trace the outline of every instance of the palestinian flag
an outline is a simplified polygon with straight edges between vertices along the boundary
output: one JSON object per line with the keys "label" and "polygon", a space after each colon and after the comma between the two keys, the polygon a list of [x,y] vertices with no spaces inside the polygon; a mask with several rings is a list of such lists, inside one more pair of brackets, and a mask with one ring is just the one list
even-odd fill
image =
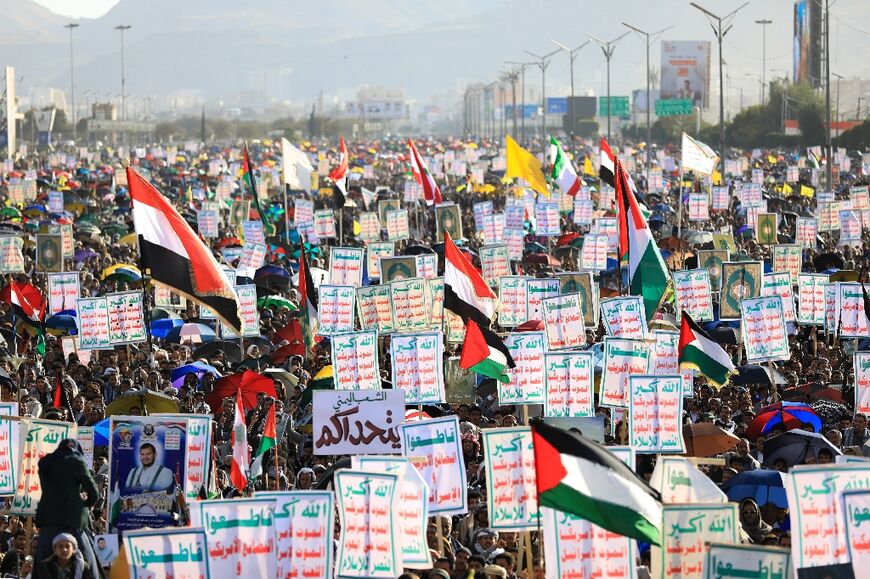
{"label": "palestinian flag", "polygon": [[[612,187],[616,188],[616,159],[604,137],[602,137],[600,143],[600,153],[599,176],[602,182],[606,183]],[[632,178],[627,174],[629,186],[633,192],[637,195],[637,188]]]}
{"label": "palestinian flag", "polygon": [[333,181],[336,187],[340,192],[342,196],[340,203],[343,207],[345,198],[347,197],[347,181],[349,170],[349,156],[344,137],[340,137],[340,158],[339,165],[328,174],[328,178]]}
{"label": "palestinian flag", "polygon": [[442,201],[442,196],[439,188],[416,147],[410,137],[408,140],[410,162],[412,173],[416,182],[422,186],[425,201],[427,205],[440,204]]}
{"label": "palestinian flag", "polygon": [[567,194],[573,197],[579,192],[582,185],[582,182],[578,176],[570,160],[555,137],[551,137],[550,156],[549,161],[552,167],[551,177],[562,193]]}
{"label": "palestinian flag", "polygon": [[314,338],[317,334],[318,318],[318,308],[314,285],[313,281],[311,277],[304,246],[304,242],[300,242],[300,251],[298,275],[298,286],[300,294],[300,302],[301,320],[303,340],[305,347],[305,356],[310,351],[315,342]]}
{"label": "palestinian flag", "polygon": [[471,370],[506,383],[510,380],[505,373],[506,368],[515,366],[509,351],[502,340],[490,329],[491,321],[496,309],[498,301],[494,293],[471,263],[458,249],[446,231],[445,234],[444,307],[465,321],[466,333],[460,360],[460,368]]}
{"label": "palestinian flag", "polygon": [[13,313],[18,317],[29,321],[39,323],[43,322],[45,317],[46,301],[44,297],[36,287],[29,283],[20,283],[12,282],[0,291],[0,300],[11,305]]}
{"label": "palestinian flag", "polygon": [[246,143],[243,150],[242,169],[242,181],[246,183],[251,193],[254,207],[258,214],[258,218],[263,222],[264,232],[269,232],[266,216],[260,207],[255,179],[247,145]]}
{"label": "palestinian flag", "polygon": [[210,250],[165,197],[131,167],[127,167],[127,175],[132,205],[132,212],[135,230],[138,235],[140,256],[143,271],[149,268],[152,279],[163,284],[197,304],[212,309],[221,321],[237,333],[241,332],[238,296]]}
{"label": "palestinian flag", "polygon": [[230,479],[235,489],[242,491],[247,487],[247,473],[249,468],[248,444],[242,393],[239,389],[236,396],[234,421],[231,434],[232,442],[232,458],[230,475]]}
{"label": "palestinian flag", "polygon": [[728,354],[700,328],[687,312],[683,310],[678,350],[678,359],[680,368],[687,368],[696,370],[719,387],[723,386],[727,381],[730,375],[736,372],[735,368]]}
{"label": "palestinian flag", "polygon": [[258,455],[261,455],[277,445],[276,415],[275,404],[272,403],[268,412],[266,421],[263,432],[261,437]]}
{"label": "palestinian flag", "polygon": [[626,465],[603,447],[579,435],[538,422],[532,426],[533,450],[535,456],[538,500],[539,505],[578,516],[614,533],[657,545],[661,545],[662,506],[659,493],[653,489]]}
{"label": "palestinian flag", "polygon": [[620,162],[616,160],[616,186],[617,220],[619,232],[619,260],[627,259],[629,269],[630,295],[642,295],[647,320],[652,320],[654,314],[671,290],[671,279],[658,246],[629,182],[628,174]]}

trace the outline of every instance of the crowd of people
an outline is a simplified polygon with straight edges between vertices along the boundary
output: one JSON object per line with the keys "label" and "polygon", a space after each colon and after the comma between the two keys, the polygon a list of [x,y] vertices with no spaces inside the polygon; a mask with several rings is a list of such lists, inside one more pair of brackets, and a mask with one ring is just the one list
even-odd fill
{"label": "crowd of people", "polygon": [[[267,261],[287,273],[265,281],[257,291],[288,300],[259,308],[261,336],[235,348],[213,348],[205,355],[195,354],[200,345],[151,337],[148,341],[95,352],[64,352],[60,335],[75,332],[36,332],[16,320],[7,302],[0,332],[5,340],[0,361],[0,394],[3,402],[17,402],[20,416],[46,418],[95,427],[107,417],[107,406],[127,393],[144,389],[164,394],[182,412],[214,415],[215,471],[202,496],[230,499],[260,490],[304,490],[326,487],[340,457],[314,454],[309,383],[330,361],[329,340],[320,340],[310,349],[290,330],[300,315],[300,293],[292,275],[298,270],[299,235],[294,231],[292,198],[313,198],[316,208],[337,206],[340,191],[321,189],[311,194],[291,190],[288,205],[281,185],[274,182],[259,204],[276,231],[269,232]],[[35,170],[39,189],[33,206],[43,205],[50,190],[64,190],[68,213],[50,215],[44,207],[5,212],[0,231],[25,238],[24,272],[4,274],[3,284],[28,282],[45,292],[47,275],[36,267],[33,235],[48,223],[73,222],[75,255],[64,262],[65,271],[79,271],[82,298],[144,288],[142,282],[104,278],[103,271],[112,265],[137,263],[136,246],[120,240],[134,231],[128,194],[118,174],[125,158],[171,200],[195,229],[195,211],[212,198],[221,180],[238,177],[229,168],[239,157],[239,144],[171,150],[167,145],[120,150],[92,149],[91,156],[64,167],[51,166],[47,152],[19,158],[3,182],[4,197],[10,180]],[[767,407],[785,401],[803,402],[821,419],[820,433],[841,453],[869,457],[867,416],[853,411],[854,373],[851,353],[862,346],[855,340],[841,340],[816,326],[793,326],[789,339],[791,358],[751,375],[743,372],[719,389],[698,375],[682,416],[684,424],[711,423],[740,440],[701,469],[719,486],[747,471],[770,469],[785,472],[796,464],[784,459],[770,462],[764,451],[767,440],[792,427],[784,424],[760,435],[752,426]],[[0,516],[0,577],[97,577],[104,572],[93,547],[93,536],[107,534],[108,450],[97,445],[90,470],[76,441],[67,441],[39,462],[42,498],[33,521],[12,513]],[[477,403],[437,404],[432,411],[459,416],[468,489],[468,515],[430,519],[427,538],[435,563],[432,569],[408,570],[402,577],[440,579],[544,577],[541,532],[531,531],[525,544],[520,533],[490,529],[481,432],[489,428],[524,424],[519,408],[479,399]],[[201,360],[226,376],[242,369],[287,371],[275,383],[276,397],[261,393],[255,406],[245,409],[250,453],[258,449],[271,405],[284,424],[259,477],[242,490],[230,483],[234,399],[213,397],[215,373],[191,374],[173,379],[172,369]],[[312,268],[328,269],[326,245],[364,246],[353,232],[357,213],[374,199],[401,199],[409,174],[405,141],[385,139],[350,142],[351,177],[344,211],[337,213],[344,236],[306,248]],[[434,171],[445,200],[460,205],[466,247],[472,256],[484,243],[474,224],[473,203],[489,199],[498,213],[514,186],[495,166],[499,143],[473,140],[481,161],[490,162],[481,184],[466,176]],[[664,171],[664,192],[649,193],[642,169],[634,173],[640,199],[654,212],[650,222],[659,241],[669,240],[666,260],[671,270],[696,268],[695,253],[713,245],[676,240],[680,191],[704,186],[699,178],[683,187],[674,171]],[[781,192],[787,166],[797,164],[800,151],[732,152],[733,158],[748,157],[751,167],[765,170],[768,208],[781,216],[778,233],[783,243],[795,239],[795,217],[814,215],[815,198]],[[834,234],[820,233],[816,247],[803,251],[803,271],[820,272],[836,268],[864,281],[870,268],[870,236],[865,228],[862,243],[842,246]],[[743,536],[746,542],[787,547],[791,544],[787,503],[758,504],[750,497],[739,500]],[[708,222],[690,224],[695,230],[732,233],[737,247],[731,258],[771,262],[770,246],[757,244],[744,209],[735,195],[728,210],[713,212]],[[527,244],[550,249],[551,258],[514,261],[515,272],[542,278],[577,270],[578,250],[558,251],[527,224]],[[436,247],[434,216],[423,205],[411,213],[411,240],[397,243],[397,255],[412,246]],[[222,202],[219,237],[207,240],[219,261],[226,261],[220,249],[241,245],[237,226],[229,224],[232,202]],[[628,445],[628,422],[600,406],[596,411],[606,419],[605,444]],[[254,165],[264,172],[280,164],[280,144],[266,141],[250,145]],[[861,156],[852,161],[852,172],[840,171],[837,198],[848,196],[848,187],[869,183]],[[418,142],[422,154],[430,158],[446,151],[464,152],[470,141],[441,139]],[[581,173],[586,157],[599,166],[593,142],[579,140],[565,144]],[[304,143],[304,151],[332,166],[339,161],[334,142]],[[388,338],[380,340],[380,371],[384,387],[391,388]],[[657,455],[637,455],[636,473],[649,481]],[[599,276],[602,295],[618,295],[617,275],[612,270]],[[834,462],[834,452],[825,449],[799,457],[802,464]],[[562,232],[583,234],[589,229],[562,213]],[[741,341],[722,344],[738,366],[743,366]],[[195,303],[177,312],[184,321],[203,321]],[[657,318],[676,323],[674,302],[664,303]],[[595,174],[582,174],[595,200],[602,185]],[[587,344],[601,343],[605,328],[587,328]],[[621,154],[640,158],[645,146],[624,143]],[[250,199],[250,192],[237,184],[230,199]],[[640,545],[639,563],[649,565],[649,545]],[[446,344],[445,359],[461,352],[461,344]],[[153,293],[148,289],[148,321],[155,312]],[[596,216],[614,215],[614,207],[599,207]],[[718,322],[715,327],[740,329],[732,322]],[[531,141],[528,150],[541,150],[541,141]],[[363,176],[362,167],[373,167],[374,175]],[[679,156],[675,148],[666,148],[662,154]],[[214,172],[214,161],[230,161]],[[61,404],[55,402],[58,385],[62,389]],[[728,182],[749,175],[731,175]],[[810,182],[805,169],[800,180]]]}

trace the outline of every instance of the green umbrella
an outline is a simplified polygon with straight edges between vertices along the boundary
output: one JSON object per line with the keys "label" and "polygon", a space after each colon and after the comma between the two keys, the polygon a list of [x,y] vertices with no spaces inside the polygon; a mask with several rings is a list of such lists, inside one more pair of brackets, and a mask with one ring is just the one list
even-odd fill
{"label": "green umbrella", "polygon": [[292,311],[295,311],[299,308],[288,299],[284,297],[275,295],[271,295],[258,299],[257,304],[258,308],[278,307],[276,308],[286,307]]}
{"label": "green umbrella", "polygon": [[128,229],[126,225],[115,222],[107,224],[103,227],[103,231],[111,235],[115,234],[120,235],[127,233]]}
{"label": "green umbrella", "polygon": [[12,207],[3,207],[0,211],[0,216],[7,217],[16,217],[20,218],[22,214],[21,215],[21,211],[16,208]]}

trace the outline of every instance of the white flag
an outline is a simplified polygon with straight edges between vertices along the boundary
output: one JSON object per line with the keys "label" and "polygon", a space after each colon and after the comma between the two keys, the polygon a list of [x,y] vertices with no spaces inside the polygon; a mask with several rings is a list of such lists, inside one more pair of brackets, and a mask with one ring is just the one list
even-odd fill
{"label": "white flag", "polygon": [[314,170],[306,154],[289,142],[286,138],[282,138],[282,147],[283,167],[284,183],[294,189],[302,189],[309,193],[311,192],[311,174]]}
{"label": "white flag", "polygon": [[682,133],[682,167],[684,171],[693,171],[707,175],[711,175],[714,170],[719,159],[715,152],[707,145],[694,139],[684,132]]}
{"label": "white flag", "polygon": [[682,457],[666,456],[660,456],[653,471],[650,483],[652,487],[661,493],[663,503],[727,503],[728,499],[715,483],[688,460]]}

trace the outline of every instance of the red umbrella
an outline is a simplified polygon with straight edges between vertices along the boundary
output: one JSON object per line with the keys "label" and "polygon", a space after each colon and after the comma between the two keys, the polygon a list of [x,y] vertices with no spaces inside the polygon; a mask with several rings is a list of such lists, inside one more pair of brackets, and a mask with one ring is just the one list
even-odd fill
{"label": "red umbrella", "polygon": [[234,396],[238,390],[242,390],[243,406],[247,409],[255,407],[257,403],[257,393],[263,393],[272,397],[276,397],[276,393],[273,380],[261,374],[247,370],[241,373],[230,375],[222,378],[216,382],[212,391],[209,395],[208,401],[213,411],[217,414],[222,413],[222,403],[225,398]]}

